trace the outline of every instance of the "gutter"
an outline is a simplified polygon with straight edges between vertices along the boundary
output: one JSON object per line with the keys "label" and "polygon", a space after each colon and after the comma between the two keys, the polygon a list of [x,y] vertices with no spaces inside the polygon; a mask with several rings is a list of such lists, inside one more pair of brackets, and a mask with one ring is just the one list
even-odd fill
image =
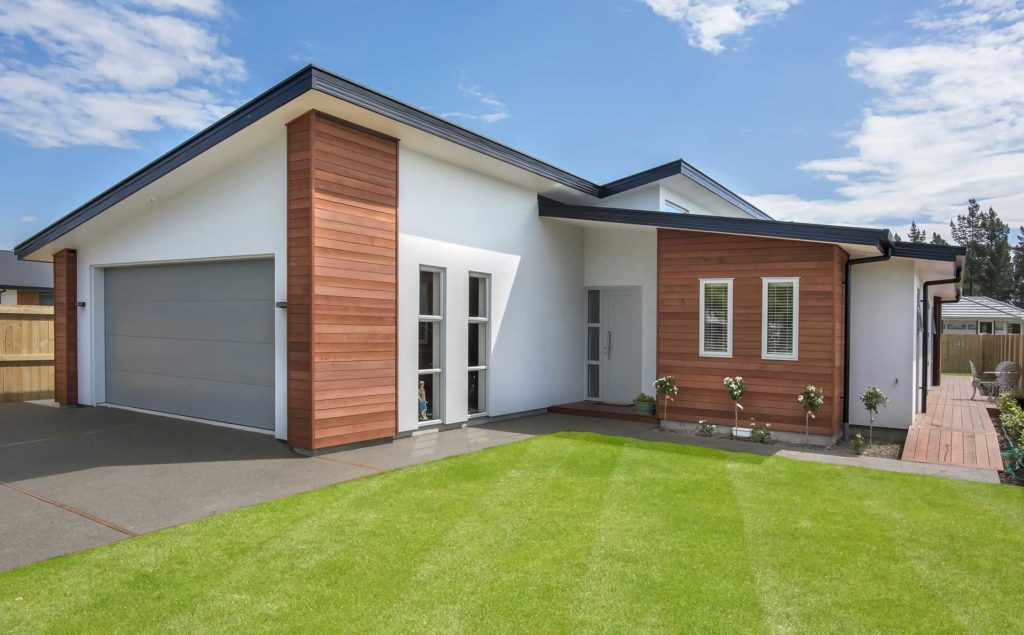
{"label": "gutter", "polygon": [[851,314],[851,279],[852,267],[856,265],[887,261],[893,257],[893,246],[890,240],[886,239],[881,245],[884,253],[879,256],[847,260],[845,272],[844,299],[844,357],[843,402],[843,426],[842,437],[844,441],[849,439],[850,385],[850,357],[851,345],[850,336]]}
{"label": "gutter", "polygon": [[[956,284],[960,283],[962,276],[962,268],[956,267],[954,278],[928,281],[923,284],[922,293],[922,322],[923,328],[922,339],[921,370],[920,374],[921,380],[921,413],[927,413],[928,376],[928,363],[929,357],[928,344],[931,327],[929,313],[928,288],[935,285]],[[961,290],[957,289],[955,302],[959,302]]]}

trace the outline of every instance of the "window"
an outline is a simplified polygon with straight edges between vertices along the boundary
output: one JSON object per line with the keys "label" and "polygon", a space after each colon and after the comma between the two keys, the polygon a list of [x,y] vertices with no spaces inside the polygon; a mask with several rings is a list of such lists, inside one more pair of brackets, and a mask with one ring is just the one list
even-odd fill
{"label": "window", "polygon": [[470,417],[485,415],[487,410],[486,392],[489,355],[489,325],[490,301],[489,276],[482,274],[471,273],[469,278],[468,371],[468,413]]}
{"label": "window", "polygon": [[799,278],[762,278],[763,283],[762,304],[762,358],[769,359],[797,360],[798,355],[799,305]]}
{"label": "window", "polygon": [[672,202],[672,201],[666,199],[664,202],[663,211],[667,212],[688,214],[690,212],[687,208]]}
{"label": "window", "polygon": [[586,341],[585,345],[586,353],[585,394],[587,399],[600,399],[600,357],[601,303],[600,290],[591,289],[586,291]]}
{"label": "window", "polygon": [[978,321],[978,334],[993,334],[993,321]]}
{"label": "window", "polygon": [[701,279],[700,284],[700,328],[699,339],[701,356],[732,357],[732,279]]}
{"label": "window", "polygon": [[1010,334],[1021,334],[1021,323],[1008,323],[1007,328],[1007,332]]}
{"label": "window", "polygon": [[421,267],[419,285],[418,356],[418,400],[417,411],[419,424],[437,423],[442,420],[443,371],[444,362],[443,355],[444,320],[443,299],[443,271]]}

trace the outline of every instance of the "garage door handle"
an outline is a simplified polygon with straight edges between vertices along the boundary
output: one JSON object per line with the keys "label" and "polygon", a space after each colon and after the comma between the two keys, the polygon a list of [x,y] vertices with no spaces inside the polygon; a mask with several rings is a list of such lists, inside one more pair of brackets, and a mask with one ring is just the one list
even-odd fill
{"label": "garage door handle", "polygon": [[277,308],[285,309],[288,307],[288,303],[285,301],[279,301],[274,303]]}

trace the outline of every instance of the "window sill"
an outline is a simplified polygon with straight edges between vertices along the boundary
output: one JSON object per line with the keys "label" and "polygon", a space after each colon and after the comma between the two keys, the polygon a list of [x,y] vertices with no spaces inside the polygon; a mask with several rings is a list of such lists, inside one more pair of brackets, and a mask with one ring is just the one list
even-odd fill
{"label": "window sill", "polygon": [[799,358],[795,356],[776,356],[762,355],[762,360],[769,361],[799,361]]}
{"label": "window sill", "polygon": [[699,355],[700,357],[719,358],[732,358],[733,356],[731,352],[725,353],[704,352],[700,352]]}

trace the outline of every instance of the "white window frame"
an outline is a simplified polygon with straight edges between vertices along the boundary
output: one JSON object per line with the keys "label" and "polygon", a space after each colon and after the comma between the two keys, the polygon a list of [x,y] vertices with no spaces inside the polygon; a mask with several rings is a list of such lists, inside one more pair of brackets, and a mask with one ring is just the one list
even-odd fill
{"label": "white window frame", "polygon": [[[467,366],[467,415],[469,419],[488,416],[489,402],[489,393],[488,389],[489,371],[490,325],[491,301],[491,274],[470,272],[468,277],[471,285],[476,280],[483,280],[483,316],[468,316],[468,324],[480,324],[483,332],[481,336],[484,344],[479,353],[482,364],[474,366]],[[480,393],[479,398],[480,412],[474,413],[468,413],[468,382],[469,372],[479,371]]]}
{"label": "white window frame", "polygon": [[[731,358],[733,353],[733,278],[701,278],[699,286],[699,356],[706,357]],[[727,300],[727,350],[723,352],[719,351],[705,351],[705,287],[709,284],[726,284],[728,296]]]}
{"label": "white window frame", "polygon": [[[762,277],[762,359],[769,360],[776,360],[797,361],[799,356],[799,277]],[[772,283],[791,283],[793,287],[793,329],[792,338],[793,348],[791,354],[768,353],[768,286]]]}
{"label": "white window frame", "polygon": [[[427,266],[420,266],[419,271],[437,275],[437,308],[440,314],[434,315],[419,315],[417,326],[417,385],[421,376],[430,375],[434,376],[434,404],[432,404],[433,418],[426,421],[419,421],[418,415],[419,411],[418,403],[416,409],[418,426],[436,425],[444,422],[444,406],[445,382],[444,371],[446,350],[445,325],[446,290],[445,269]],[[429,369],[419,369],[418,355],[419,327],[421,323],[431,323],[436,324],[437,367]]]}

